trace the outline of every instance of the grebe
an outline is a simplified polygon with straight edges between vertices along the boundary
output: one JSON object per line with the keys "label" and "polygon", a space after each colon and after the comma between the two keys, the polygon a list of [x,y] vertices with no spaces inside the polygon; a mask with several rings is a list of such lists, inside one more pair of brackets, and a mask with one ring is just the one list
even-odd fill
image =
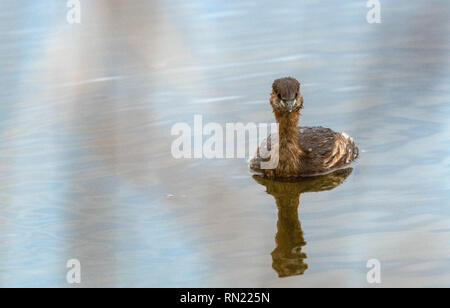
{"label": "grebe", "polygon": [[[270,101],[278,127],[278,146],[271,145],[271,135],[260,145],[255,156],[250,162],[250,169],[263,175],[268,178],[293,178],[325,174],[345,166],[357,158],[359,152],[352,138],[344,133],[338,133],[328,128],[320,127],[297,127],[300,111],[303,107],[303,98],[300,92],[300,83],[292,77],[277,79],[273,82]],[[271,160],[273,155],[278,155],[278,165],[272,169],[263,169],[260,163]],[[264,151],[270,152],[270,158],[260,153]]]}

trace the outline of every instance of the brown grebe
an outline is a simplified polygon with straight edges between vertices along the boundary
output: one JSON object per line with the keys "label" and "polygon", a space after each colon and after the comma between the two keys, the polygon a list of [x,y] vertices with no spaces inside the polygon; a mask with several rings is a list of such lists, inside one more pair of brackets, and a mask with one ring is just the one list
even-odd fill
{"label": "brown grebe", "polygon": [[[278,146],[273,145],[270,136],[261,144],[255,156],[250,162],[250,169],[269,178],[292,178],[324,174],[343,167],[357,158],[359,152],[352,138],[344,133],[338,133],[328,128],[320,127],[297,127],[300,111],[303,107],[303,98],[300,92],[300,83],[294,78],[288,77],[275,80],[272,86],[270,101],[278,126]],[[276,167],[271,169],[263,169],[261,163],[269,160],[268,155],[260,155],[266,150],[272,155],[278,155],[278,163]]]}

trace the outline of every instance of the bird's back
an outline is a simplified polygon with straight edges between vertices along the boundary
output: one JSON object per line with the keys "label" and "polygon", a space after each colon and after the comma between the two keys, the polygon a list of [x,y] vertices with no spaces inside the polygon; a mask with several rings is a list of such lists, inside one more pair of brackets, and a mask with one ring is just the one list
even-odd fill
{"label": "bird's back", "polygon": [[319,127],[299,127],[299,144],[304,153],[302,160],[302,175],[312,175],[324,173],[341,168],[348,164],[358,157],[359,151],[352,138],[347,135],[348,134],[335,132],[329,128]]}
{"label": "bird's back", "polygon": [[[358,157],[359,151],[352,138],[346,134],[335,132],[329,128],[319,127],[298,127],[299,133],[299,145],[303,152],[302,156],[299,158],[301,162],[301,168],[299,176],[310,176],[328,173],[332,171],[343,167],[347,165]],[[261,170],[260,166],[261,162],[267,160],[261,158],[259,154],[262,147],[266,147],[269,151],[272,147],[270,135],[261,145],[256,156],[250,162],[250,167],[253,171],[265,173],[265,170]]]}

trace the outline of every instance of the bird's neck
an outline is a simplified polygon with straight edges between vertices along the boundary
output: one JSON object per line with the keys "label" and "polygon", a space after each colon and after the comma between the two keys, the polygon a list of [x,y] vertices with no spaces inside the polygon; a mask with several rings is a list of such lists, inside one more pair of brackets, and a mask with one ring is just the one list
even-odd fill
{"label": "bird's neck", "polygon": [[280,114],[276,112],[275,113],[276,120],[278,124],[279,146],[279,163],[276,172],[285,177],[296,177],[300,174],[302,166],[302,158],[304,153],[300,147],[299,138],[299,134],[297,126],[299,117],[299,112],[283,113]]}
{"label": "bird's neck", "polygon": [[299,133],[297,128],[299,117],[299,112],[283,113],[279,113],[275,112],[275,117],[279,127],[278,128],[279,132],[280,144],[286,144],[286,143],[298,145],[298,141]]}

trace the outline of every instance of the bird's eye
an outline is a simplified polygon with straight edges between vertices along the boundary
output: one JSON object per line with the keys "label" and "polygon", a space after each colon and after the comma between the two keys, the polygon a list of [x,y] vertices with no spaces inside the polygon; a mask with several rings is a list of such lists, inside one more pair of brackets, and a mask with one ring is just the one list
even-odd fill
{"label": "bird's eye", "polygon": [[285,107],[285,104],[283,100],[280,100],[280,104],[284,107]]}

